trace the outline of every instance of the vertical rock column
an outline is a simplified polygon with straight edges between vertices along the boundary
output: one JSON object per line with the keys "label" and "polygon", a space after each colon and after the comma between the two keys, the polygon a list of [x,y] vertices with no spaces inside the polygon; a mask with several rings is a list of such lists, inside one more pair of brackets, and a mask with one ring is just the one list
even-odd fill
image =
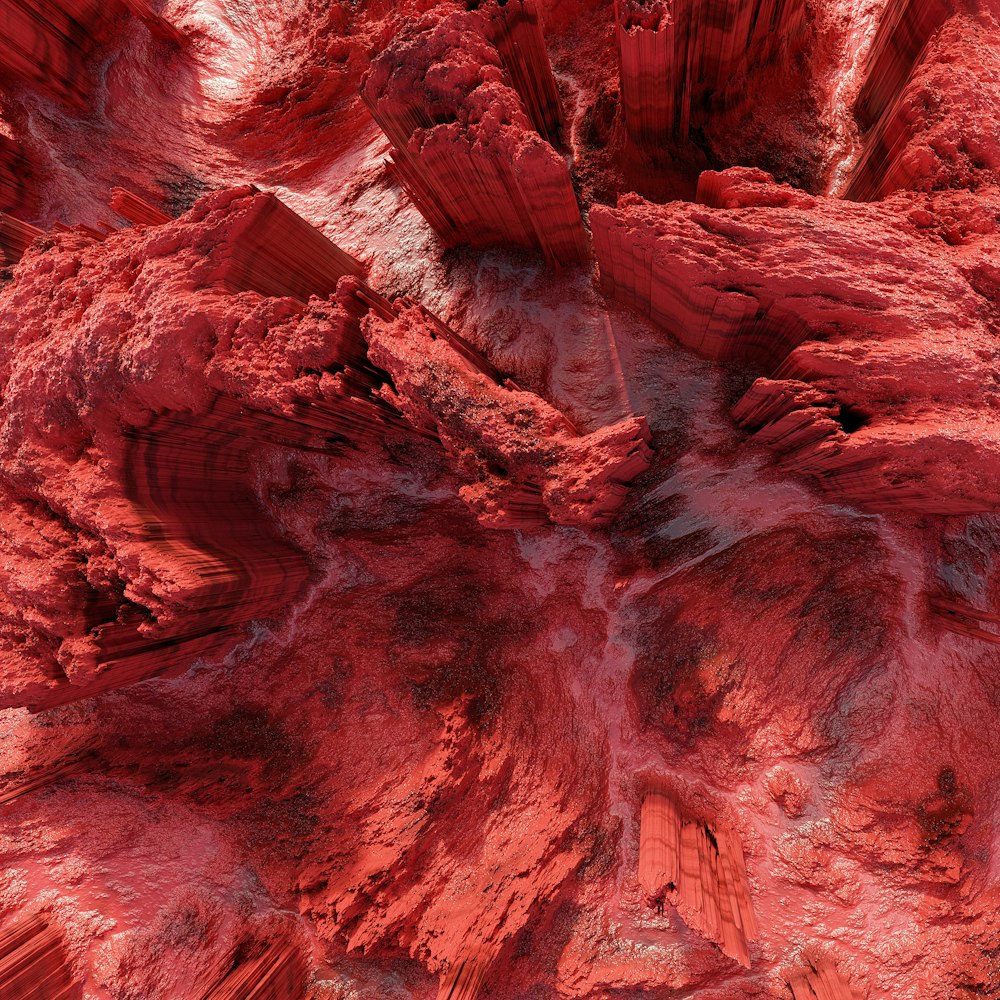
{"label": "vertical rock column", "polygon": [[[507,244],[541,249],[551,266],[571,266],[588,258],[588,248],[566,161],[533,128],[523,101],[511,84],[502,55],[486,36],[489,32],[510,49],[531,24],[516,17],[510,25],[498,15],[492,17],[445,6],[412,23],[372,64],[362,83],[362,95],[375,119],[393,144],[392,164],[403,187],[446,246]],[[538,114],[556,128],[543,86],[531,99]],[[530,46],[519,63],[525,76],[537,62],[537,45]]]}
{"label": "vertical rock column", "polygon": [[497,50],[514,88],[518,92],[537,131],[554,146],[559,143],[564,123],[564,118],[557,86],[545,44],[539,12],[535,0],[515,0],[501,4],[495,0],[490,0],[477,6],[483,18],[487,37]]}
{"label": "vertical rock column", "polygon": [[639,879],[648,898],[659,903],[670,900],[688,925],[719,945],[724,953],[746,967],[750,967],[748,943],[756,939],[758,930],[751,902],[741,845],[732,831],[686,816],[669,792],[654,788],[646,792],[642,801],[640,827]]}
{"label": "vertical rock column", "polygon": [[806,27],[805,6],[802,0],[616,0],[616,13],[620,60],[622,110],[627,129],[634,141],[652,146],[677,138],[686,141],[692,127],[700,126],[708,109],[723,106],[742,91],[746,75],[795,50],[803,39]]}

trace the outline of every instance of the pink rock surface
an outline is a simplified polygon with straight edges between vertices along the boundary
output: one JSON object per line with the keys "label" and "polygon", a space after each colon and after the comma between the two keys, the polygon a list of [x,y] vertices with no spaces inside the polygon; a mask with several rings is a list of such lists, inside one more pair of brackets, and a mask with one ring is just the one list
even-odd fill
{"label": "pink rock surface", "polygon": [[[42,50],[0,83],[0,251],[0,931],[0,996],[82,1000],[434,1000],[679,1000],[949,1000],[1000,995],[999,757],[1000,525],[995,511],[998,293],[993,3],[900,6],[878,0],[817,0],[806,8],[806,31],[761,37],[729,63],[719,53],[748,7],[689,3],[688,53],[699,72],[689,134],[642,146],[625,128],[618,56],[619,12],[609,0],[498,1],[155,0],[101,13],[71,45]],[[0,28],[32,16],[31,45],[52,39],[37,18],[58,4],[0,0]],[[663,851],[651,855],[644,805],[656,804]],[[366,73],[383,126],[359,94]],[[589,268],[587,230],[593,233],[602,272]],[[448,234],[437,204],[465,227]]]}
{"label": "pink rock surface", "polygon": [[[708,205],[652,205],[634,196],[624,198],[616,211],[596,207],[591,216],[603,287],[621,301],[646,313],[684,344],[713,359],[740,363],[762,375],[733,409],[737,421],[778,452],[788,467],[817,476],[824,488],[871,508],[943,513],[996,510],[1000,497],[993,485],[998,431],[990,423],[994,410],[991,262],[997,251],[998,200],[994,189],[976,199],[967,195],[905,196],[890,204],[871,206],[811,197],[751,170],[734,169],[722,175],[703,175],[698,194]],[[933,354],[926,347],[929,327],[935,330]]]}
{"label": "pink rock surface", "polygon": [[[447,245],[487,246],[496,243],[540,248],[552,265],[574,265],[588,256],[580,215],[565,161],[535,131],[527,115],[533,111],[551,133],[556,127],[552,108],[554,84],[546,84],[547,102],[528,84],[533,79],[525,68],[509,77],[503,67],[507,28],[498,26],[499,15],[485,17],[447,4],[409,25],[373,62],[362,83],[362,94],[375,119],[392,142],[394,167],[417,207]],[[519,83],[528,90],[527,106],[512,85]]]}

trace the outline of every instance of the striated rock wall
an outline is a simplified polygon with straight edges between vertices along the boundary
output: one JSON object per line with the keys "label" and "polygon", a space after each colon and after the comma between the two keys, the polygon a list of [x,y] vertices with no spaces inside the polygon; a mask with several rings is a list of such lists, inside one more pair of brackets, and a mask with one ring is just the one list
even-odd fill
{"label": "striated rock wall", "polygon": [[687,923],[718,944],[723,952],[747,968],[751,966],[748,945],[758,934],[747,882],[741,845],[732,831],[711,827],[702,820],[686,816],[668,791],[654,788],[645,792],[642,798],[639,858],[639,880],[648,895],[661,910],[666,899],[676,906]]}
{"label": "striated rock wall", "polygon": [[478,11],[483,20],[485,34],[496,49],[513,87],[520,97],[531,120],[539,134],[552,145],[559,145],[565,124],[561,100],[546,46],[538,4],[533,0],[504,0],[487,0],[465,6]]}
{"label": "striated rock wall", "polygon": [[675,0],[615,0],[621,75],[621,103],[625,124],[635,141],[655,146],[677,136],[685,140],[708,120],[712,109],[717,110],[741,95],[748,78],[775,60],[788,60],[801,48],[807,33],[806,4],[800,0]]}
{"label": "striated rock wall", "polygon": [[2,10],[3,33],[0,37],[0,78],[7,84],[28,84],[61,101],[81,109],[88,107],[104,45],[114,36],[122,19],[134,16],[143,20],[155,35],[179,45],[183,37],[144,0],[5,0]]}
{"label": "striated rock wall", "polygon": [[43,916],[34,914],[7,927],[0,935],[0,981],[3,985],[4,994],[12,1000],[29,1000],[43,996],[48,1000],[68,1000],[78,993],[66,956],[64,944],[58,931],[50,926]]}
{"label": "striated rock wall", "polygon": [[899,190],[975,189],[985,185],[995,185],[1000,177],[1000,120],[995,109],[1000,90],[1000,27],[989,4],[956,4],[941,2],[891,5],[885,14],[866,66],[866,82],[857,103],[857,114],[865,129],[861,155],[850,177],[845,196],[857,200],[877,200]]}
{"label": "striated rock wall", "polygon": [[[446,246],[506,244],[541,249],[550,265],[568,266],[588,258],[585,236],[566,162],[533,128],[527,114],[536,113],[547,131],[555,130],[553,85],[532,82],[539,72],[529,73],[532,52],[539,60],[537,39],[527,48],[515,49],[525,64],[510,78],[504,68],[503,52],[512,50],[511,31],[524,30],[534,40],[527,12],[511,20],[495,12],[484,18],[476,11],[465,11],[446,5],[410,24],[372,63],[362,83],[362,95],[373,116],[393,144],[393,169],[415,204]],[[525,102],[510,84],[519,81],[528,89]]]}
{"label": "striated rock wall", "polygon": [[0,211],[6,212],[19,208],[22,212],[30,212],[33,206],[33,199],[30,192],[31,186],[31,164],[20,143],[0,133]]}

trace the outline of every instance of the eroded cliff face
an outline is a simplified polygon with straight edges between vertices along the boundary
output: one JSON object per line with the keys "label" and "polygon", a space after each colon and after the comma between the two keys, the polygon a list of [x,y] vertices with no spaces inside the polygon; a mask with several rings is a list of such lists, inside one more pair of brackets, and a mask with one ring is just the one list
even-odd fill
{"label": "eroded cliff face", "polygon": [[1000,759],[994,746],[1000,700],[1000,366],[999,8],[987,0],[783,0],[376,2],[177,0],[81,6],[61,0],[0,0],[0,850],[0,997],[373,1000],[684,997],[712,1000],[938,1000],[1000,996]]}

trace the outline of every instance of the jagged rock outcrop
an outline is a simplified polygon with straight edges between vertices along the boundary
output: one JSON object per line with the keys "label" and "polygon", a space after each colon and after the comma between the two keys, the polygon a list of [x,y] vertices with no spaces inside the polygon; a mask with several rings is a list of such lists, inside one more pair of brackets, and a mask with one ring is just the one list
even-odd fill
{"label": "jagged rock outcrop", "polygon": [[615,0],[620,61],[622,112],[627,129],[635,141],[655,146],[677,137],[685,140],[708,119],[711,109],[718,110],[743,92],[748,77],[776,59],[788,60],[800,49],[807,34],[806,4],[799,0],[655,0]]}
{"label": "jagged rock outcrop", "polygon": [[[523,30],[533,37],[527,12],[509,23],[495,11],[487,17],[446,4],[412,21],[372,63],[362,83],[362,95],[376,121],[393,144],[393,171],[416,205],[446,246],[506,244],[541,249],[550,265],[574,265],[588,256],[585,234],[566,162],[534,129],[527,113],[533,109],[553,128],[551,102],[544,97],[549,87],[533,86],[526,104],[511,84],[530,79],[526,68],[518,71],[513,81],[505,69],[503,53],[515,45],[508,33]],[[516,49],[527,67],[538,44],[526,50]],[[489,39],[497,38],[499,50]]]}
{"label": "jagged rock outcrop", "polygon": [[381,390],[382,396],[403,412],[411,423],[434,432],[470,480],[459,492],[485,526],[496,527],[528,527],[546,522],[593,527],[609,523],[625,498],[628,483],[649,466],[649,435],[644,418],[635,417],[582,436],[560,412],[539,397],[498,379],[453,349],[438,322],[418,307],[404,310],[390,321],[373,313],[362,322],[371,361],[391,375],[391,386]]}
{"label": "jagged rock outcrop", "polygon": [[[181,53],[124,17],[100,53],[89,110],[59,108],[44,84],[4,87],[4,123],[36,168],[16,244],[0,268],[0,705],[0,731],[0,913],[5,928],[36,912],[57,936],[78,996],[199,1000],[270,993],[278,1000],[598,1000],[672,997],[945,1000],[998,992],[1000,889],[997,885],[1000,513],[966,513],[995,501],[1000,197],[961,137],[990,136],[991,23],[967,11],[933,35],[909,82],[933,68],[932,114],[907,143],[923,177],[877,205],[813,198],[745,169],[696,178],[704,162],[758,164],[820,191],[826,163],[846,167],[854,135],[824,131],[848,116],[880,0],[809,0],[810,38],[692,106],[686,166],[680,138],[639,150],[620,127],[615,18],[606,0],[545,3],[545,44],[527,3],[148,0],[191,40]],[[513,109],[482,162],[508,162],[524,136],[586,165],[578,188],[587,204],[633,189],[670,204],[603,209],[617,288],[711,357],[705,361],[593,286],[588,268],[548,271],[534,253],[507,252],[500,210],[496,252],[446,254],[406,197],[386,184],[382,140],[357,92],[370,57],[455,14],[445,113],[493,83],[477,110]],[[638,805],[648,776],[666,791],[657,861]],[[280,197],[351,252],[343,255],[248,181],[280,185]],[[980,68],[946,40],[982,27]],[[692,28],[695,46],[729,31],[729,21]],[[560,130],[545,45],[565,99]],[[744,896],[724,891],[745,856]],[[757,939],[734,923],[748,899]],[[817,491],[794,472],[814,472],[834,493]],[[467,119],[431,125],[468,138]],[[415,93],[434,91],[413,58]],[[744,6],[701,3],[715,17]]]}
{"label": "jagged rock outcrop", "polygon": [[[328,298],[340,277],[361,270],[357,263],[269,194],[246,188],[211,195],[178,221],[115,233],[100,242],[71,232],[38,240],[3,293],[1,377],[8,406],[0,432],[0,470],[6,502],[0,541],[6,560],[1,571],[5,701],[39,708],[135,681],[166,670],[183,670],[193,658],[237,641],[249,621],[274,616],[292,600],[308,578],[308,559],[268,521],[259,467],[297,449],[327,451],[377,438],[381,428],[406,428],[402,418],[372,393],[385,376],[368,366],[359,321],[377,299],[359,287],[332,302]],[[40,407],[16,404],[29,398],[49,401]]]}
{"label": "jagged rock outcrop", "polygon": [[1000,181],[1000,117],[995,110],[1000,96],[1000,30],[997,20],[998,10],[989,3],[899,2],[888,5],[866,67],[866,81],[857,105],[858,118],[867,128],[863,136],[861,155],[851,174],[845,196],[858,200],[877,200],[897,190],[974,189]]}
{"label": "jagged rock outcrop", "polygon": [[[599,207],[590,213],[603,288],[617,299],[644,312],[687,346],[710,358],[746,365],[761,376],[732,411],[738,422],[778,453],[786,467],[815,476],[825,489],[874,509],[953,513],[996,509],[1000,499],[994,480],[1000,436],[993,420],[995,389],[989,374],[996,354],[992,329],[996,293],[997,201],[949,195],[879,207],[816,198],[774,182],[757,170],[736,169],[703,177],[699,190],[709,205],[653,205],[626,195],[615,210]],[[934,353],[928,356],[925,346],[928,328],[934,328]]]}

